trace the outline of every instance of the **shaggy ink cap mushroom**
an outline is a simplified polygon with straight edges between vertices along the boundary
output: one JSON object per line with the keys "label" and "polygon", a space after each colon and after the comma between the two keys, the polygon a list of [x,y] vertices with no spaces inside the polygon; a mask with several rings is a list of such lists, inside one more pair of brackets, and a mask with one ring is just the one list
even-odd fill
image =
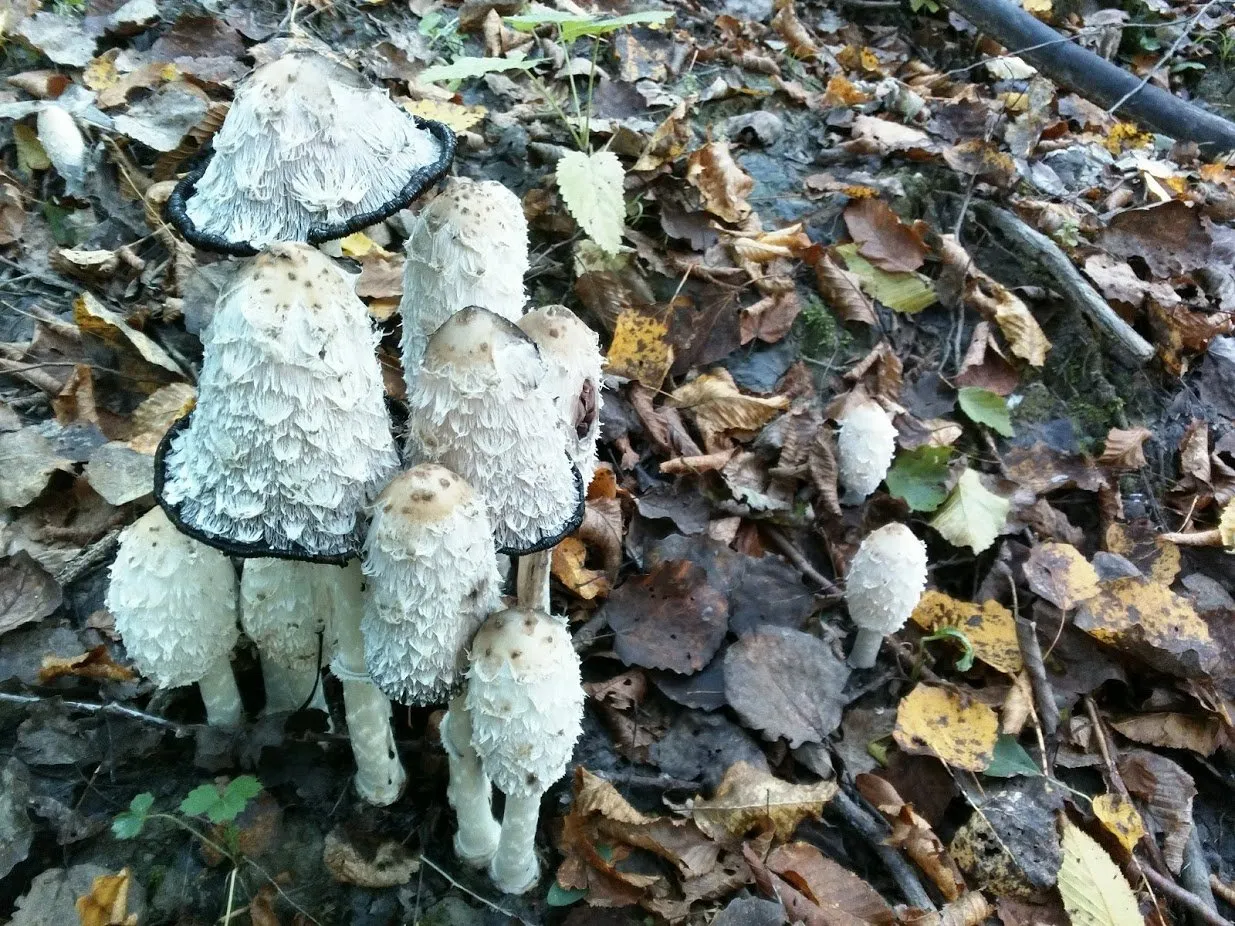
{"label": "shaggy ink cap mushroom", "polygon": [[874,492],[885,478],[895,453],[896,430],[891,418],[881,405],[873,400],[867,400],[850,409],[842,420],[837,444],[840,482],[847,492],[849,502],[859,502]]}
{"label": "shaggy ink cap mushroom", "polygon": [[468,306],[478,305],[514,322],[522,315],[525,303],[524,277],[529,267],[527,224],[520,199],[500,183],[455,177],[413,218],[405,247],[406,257],[401,304],[403,365],[410,387],[419,369],[428,337],[454,313]]}
{"label": "shaggy ink cap mushroom", "polygon": [[140,671],[162,689],[198,684],[210,724],[228,726],[240,722],[242,706],[230,662],[230,653],[238,638],[235,573],[229,557],[177,531],[160,509],[154,508],[122,532],[116,558],[111,567],[106,602],[127,652]]}
{"label": "shaggy ink cap mushroom", "polygon": [[566,431],[567,449],[585,485],[589,485],[597,465],[597,441],[599,437],[603,359],[597,334],[564,305],[550,305],[531,311],[518,320],[518,326],[535,342],[548,369],[543,386],[552,396]]}
{"label": "shaggy ink cap mushroom", "polygon": [[218,298],[215,315],[204,337],[204,355],[196,410],[165,435],[156,460],[155,495],[180,528],[198,539],[240,556],[269,556],[338,564],[357,554],[362,536],[358,515],[397,466],[380,367],[375,352],[377,337],[364,304],[356,297],[344,272],[308,244],[278,243],[247,263]]}
{"label": "shaggy ink cap mushroom", "polygon": [[361,629],[365,639],[365,662],[375,683],[393,700],[412,706],[443,702],[461,683],[466,667],[466,649],[484,618],[500,605],[500,584],[489,517],[479,497],[462,478],[439,464],[422,464],[396,476],[376,500],[364,551],[363,568],[368,581]]}
{"label": "shaggy ink cap mushroom", "polygon": [[454,157],[456,139],[447,125],[411,116],[348,66],[301,47],[253,71],[239,91],[202,164],[178,183],[166,207],[168,218],[193,245],[245,257],[275,241],[305,241],[315,244],[342,237],[390,217],[444,176]]}
{"label": "shaggy ink cap mushroom", "polygon": [[240,584],[240,616],[242,629],[259,651],[266,698],[265,710],[269,713],[295,711],[312,699],[308,706],[326,711],[320,676],[323,658],[328,655],[324,638],[327,614],[318,601],[319,572],[334,568],[311,563],[256,557],[244,563]]}
{"label": "shaggy ink cap mushroom", "polygon": [[540,874],[534,844],[541,799],[545,791],[565,773],[581,730],[584,698],[581,685],[579,660],[564,622],[545,613],[528,609],[511,609],[490,615],[473,641],[466,699],[472,722],[472,742],[489,777],[507,797],[499,844],[488,870],[495,884],[506,893],[523,893],[535,883]]}
{"label": "shaggy ink cap mushroom", "polygon": [[901,629],[919,602],[927,581],[927,551],[924,543],[903,523],[891,523],[869,534],[861,543],[851,562],[846,580],[845,595],[850,617],[858,628],[858,636],[848,659],[854,668],[869,668],[875,664],[884,637]]}
{"label": "shaggy ink cap mushroom", "polygon": [[577,528],[583,516],[583,484],[567,453],[552,395],[542,386],[548,372],[534,342],[510,321],[481,307],[468,307],[456,313],[433,334],[428,343],[421,372],[409,397],[408,457],[415,462],[437,462],[464,477],[488,506],[499,551],[517,556],[546,549]]}

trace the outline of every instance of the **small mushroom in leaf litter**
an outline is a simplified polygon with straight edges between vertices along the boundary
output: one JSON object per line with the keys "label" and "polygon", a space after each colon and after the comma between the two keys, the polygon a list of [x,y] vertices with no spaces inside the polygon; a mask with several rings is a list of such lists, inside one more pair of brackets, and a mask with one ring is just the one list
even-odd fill
{"label": "small mushroom in leaf litter", "polygon": [[520,608],[497,612],[488,618],[473,641],[466,699],[472,722],[472,741],[484,770],[506,797],[499,844],[489,866],[490,877],[503,892],[517,894],[527,891],[539,879],[539,865],[534,848],[542,794],[565,773],[582,726],[583,702],[579,661],[564,621],[538,611]]}
{"label": "small mushroom in leaf litter", "polygon": [[860,502],[876,490],[890,468],[895,451],[896,430],[891,418],[879,403],[873,400],[867,400],[850,409],[842,419],[837,445],[840,483],[846,490],[846,503]]}
{"label": "small mushroom in leaf litter", "polygon": [[242,706],[229,655],[238,638],[236,572],[227,556],[177,531],[160,509],[154,508],[122,532],[117,556],[111,568],[106,603],[129,655],[141,671],[163,689],[198,684],[210,725],[233,726],[242,719]]}
{"label": "small mushroom in leaf litter", "polygon": [[848,661],[854,668],[871,668],[875,663],[884,637],[901,629],[921,598],[927,580],[927,554],[925,544],[904,524],[891,523],[874,531],[864,538],[852,560],[846,580],[845,596],[850,616],[859,630]]}

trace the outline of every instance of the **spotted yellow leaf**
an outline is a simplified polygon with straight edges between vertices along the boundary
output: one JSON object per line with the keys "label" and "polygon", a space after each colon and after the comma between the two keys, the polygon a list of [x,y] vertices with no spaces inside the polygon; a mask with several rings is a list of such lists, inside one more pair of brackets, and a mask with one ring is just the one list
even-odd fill
{"label": "spotted yellow leaf", "polygon": [[988,600],[980,605],[959,600],[936,590],[928,590],[923,595],[911,616],[915,623],[928,632],[936,632],[943,628],[953,628],[964,634],[973,649],[975,657],[995,669],[1010,675],[1016,675],[1023,667],[1013,614],[998,601]]}
{"label": "spotted yellow leaf", "polygon": [[977,772],[985,770],[992,760],[999,733],[997,716],[989,706],[948,689],[920,683],[899,705],[893,736],[897,744],[907,752],[934,755],[950,767]]}
{"label": "spotted yellow leaf", "polygon": [[667,341],[668,327],[664,322],[636,310],[626,309],[619,314],[606,359],[606,371],[612,375],[635,380],[652,389],[659,389],[673,363],[674,355],[672,345]]}
{"label": "spotted yellow leaf", "polygon": [[1095,815],[1109,832],[1114,835],[1128,852],[1132,852],[1139,841],[1146,832],[1142,818],[1131,800],[1121,794],[1103,794],[1093,799],[1092,805]]}

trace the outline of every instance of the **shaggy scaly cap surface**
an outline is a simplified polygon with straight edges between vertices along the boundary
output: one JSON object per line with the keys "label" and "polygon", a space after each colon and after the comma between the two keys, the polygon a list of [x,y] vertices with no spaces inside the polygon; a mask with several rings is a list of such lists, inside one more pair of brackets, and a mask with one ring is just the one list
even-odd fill
{"label": "shaggy scaly cap surface", "polygon": [[880,404],[867,400],[849,411],[842,421],[838,441],[839,472],[841,484],[856,497],[864,498],[874,492],[886,475],[895,453],[896,430],[890,417]]}
{"label": "shaggy scaly cap surface", "polygon": [[357,542],[357,514],[397,465],[375,349],[377,338],[364,305],[354,294],[347,278],[327,257],[308,245],[280,243],[248,262],[219,298],[214,319],[206,333],[198,403],[189,427],[173,440],[166,461],[165,500],[179,507],[180,518],[196,529],[237,543],[264,543],[277,552],[294,543],[321,556],[351,552]]}
{"label": "shaggy scaly cap surface", "polygon": [[563,622],[540,611],[512,609],[490,615],[473,640],[466,702],[472,717],[472,742],[490,779],[507,795],[538,795],[564,774],[581,731],[584,697],[581,685],[579,660]]}
{"label": "shaggy scaly cap surface", "polygon": [[534,343],[511,322],[482,308],[467,308],[455,314],[435,332],[428,344],[421,373],[408,397],[409,416],[408,455],[413,462],[437,462],[460,474],[472,485],[488,507],[499,547],[527,548],[540,539],[557,533],[575,513],[579,500],[573,470],[551,394],[541,386],[548,373]]}
{"label": "shaggy scaly cap surface", "polygon": [[228,655],[238,639],[235,572],[227,556],[178,532],[160,508],[156,507],[122,532],[117,556],[112,566],[106,602],[131,659],[143,674],[165,689],[193,684],[220,658]]}
{"label": "shaggy scaly cap surface", "polygon": [[283,667],[311,674],[317,669],[322,644],[318,634],[325,630],[325,611],[316,605],[316,575],[324,569],[335,569],[316,564],[269,558],[251,558],[244,562],[241,580],[241,626],[265,658],[270,658]]}
{"label": "shaggy scaly cap surface", "polygon": [[527,225],[519,197],[498,182],[453,177],[443,191],[414,218],[405,248],[406,254],[400,310],[403,324],[402,347],[404,369],[411,383],[416,378],[429,336],[454,313],[468,306],[480,306],[514,322],[521,316],[525,302],[524,278],[529,266]]}
{"label": "shaggy scaly cap surface", "polygon": [[369,86],[355,71],[315,53],[299,49],[255,70],[240,88],[219,132],[213,139],[214,154],[186,207],[188,216],[200,231],[261,248],[276,240],[304,241],[314,223],[339,222],[372,212],[397,197],[416,170],[440,158],[438,142],[380,90]]}
{"label": "shaggy scaly cap surface", "polygon": [[891,523],[869,534],[862,542],[851,563],[846,581],[845,596],[851,618],[858,627],[887,635],[900,629],[916,607],[925,587],[927,578],[927,553],[925,545],[906,525]]}
{"label": "shaggy scaly cap surface", "polygon": [[518,321],[518,325],[537,345],[549,371],[543,386],[553,397],[566,431],[567,448],[585,486],[590,484],[597,464],[597,442],[600,427],[602,358],[597,334],[564,305],[550,305],[530,312]]}
{"label": "shaggy scaly cap surface", "polygon": [[397,476],[379,496],[365,546],[363,566],[368,581],[363,622],[366,664],[375,683],[391,698],[404,704],[431,704],[442,700],[461,682],[465,666],[465,650],[485,616],[500,606],[500,583],[489,518],[478,496],[464,480],[444,467],[425,463]]}

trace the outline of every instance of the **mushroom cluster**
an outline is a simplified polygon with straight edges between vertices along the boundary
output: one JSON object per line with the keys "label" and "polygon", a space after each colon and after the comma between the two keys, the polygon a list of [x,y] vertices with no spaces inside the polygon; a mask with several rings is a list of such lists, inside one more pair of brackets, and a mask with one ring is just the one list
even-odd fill
{"label": "mushroom cluster", "polygon": [[[242,628],[259,652],[268,713],[326,706],[320,671],[326,666],[340,680],[359,796],[380,806],[398,800],[406,779],[394,737],[391,704],[448,706],[440,730],[451,776],[446,795],[456,814],[455,852],[510,892],[526,891],[540,875],[534,844],[542,795],[566,770],[583,718],[579,666],[564,619],[550,614],[549,576],[552,547],[581,524],[586,488],[595,470],[601,396],[601,356],[596,334],[564,306],[549,306],[524,314],[528,244],[521,200],[499,184],[455,178],[409,222],[401,313],[407,416],[402,470],[377,353],[379,337],[347,271],[315,246],[392,216],[444,176],[454,155],[454,137],[445,126],[412,118],[346,66],[301,46],[250,74],[201,163],[178,184],[166,212],[190,243],[244,259],[218,298],[206,331],[196,407],[165,434],[156,456],[155,509],[125,531],[107,599],[132,658],[159,686],[198,685],[211,723],[238,724],[244,715],[229,656]],[[519,558],[515,601],[502,598],[501,554]],[[494,784],[506,795],[500,824],[491,811]]]}

